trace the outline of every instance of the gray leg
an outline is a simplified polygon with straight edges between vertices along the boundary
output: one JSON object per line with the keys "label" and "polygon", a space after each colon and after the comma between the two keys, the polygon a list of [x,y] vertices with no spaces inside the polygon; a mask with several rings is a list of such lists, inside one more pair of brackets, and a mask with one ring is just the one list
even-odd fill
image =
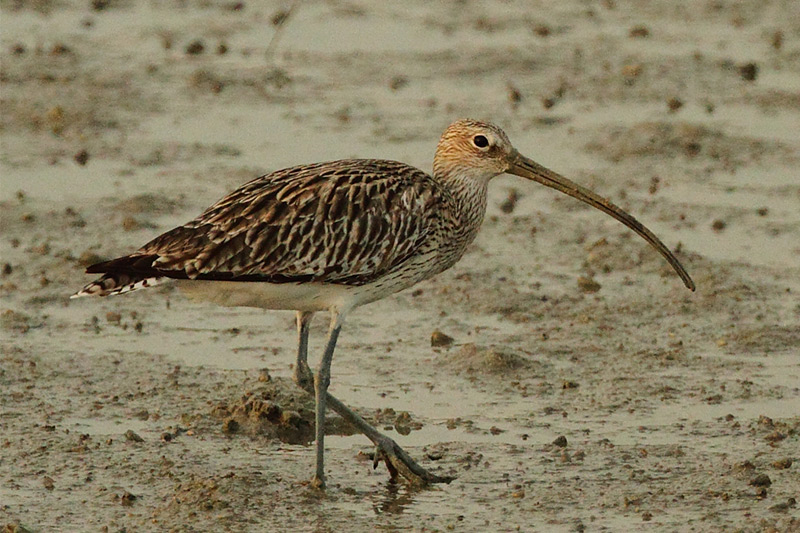
{"label": "gray leg", "polygon": [[392,478],[396,478],[398,473],[414,484],[423,485],[431,483],[449,483],[455,478],[447,476],[439,476],[429,472],[415,462],[394,440],[380,432],[336,398],[328,394],[327,400],[331,408],[370,439],[376,445],[377,449],[384,460]]}
{"label": "gray leg", "polygon": [[333,354],[343,318],[339,313],[332,311],[331,323],[325,350],[319,364],[318,370],[314,380],[314,384],[316,407],[316,469],[315,476],[312,482],[314,486],[321,488],[325,487],[324,468],[324,445],[325,423],[325,414],[328,395],[327,390],[330,383],[330,370]]}
{"label": "gray leg", "polygon": [[296,316],[298,335],[298,350],[296,363],[294,371],[294,381],[302,389],[311,392],[314,379],[307,362],[308,342],[310,324],[313,316],[313,312],[306,312],[298,311]]}
{"label": "gray leg", "polygon": [[[370,439],[376,446],[382,456],[393,479],[399,474],[413,483],[422,485],[430,483],[449,483],[453,478],[433,475],[420,466],[392,439],[384,435],[336,398],[326,392],[325,401],[331,408]],[[316,394],[315,380],[307,362],[308,334],[312,313],[297,312],[297,322],[299,342],[297,358],[294,375],[295,382],[304,390],[310,394]],[[324,448],[318,446],[317,451],[318,460],[317,465],[318,469],[314,481],[315,485],[320,486],[319,482],[324,480],[319,471],[322,465],[320,454],[324,452]],[[328,373],[330,368],[330,358],[328,364]],[[330,356],[332,359],[332,348]]]}

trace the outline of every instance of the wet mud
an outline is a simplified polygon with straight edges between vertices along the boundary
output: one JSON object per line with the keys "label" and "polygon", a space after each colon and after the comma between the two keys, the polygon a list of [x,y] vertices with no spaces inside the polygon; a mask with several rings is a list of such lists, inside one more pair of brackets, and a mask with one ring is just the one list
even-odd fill
{"label": "wet mud", "polygon": [[[680,2],[300,2],[286,19],[289,2],[71,2],[2,0],[0,98],[0,523],[9,531],[800,531],[800,181],[800,10],[796,1]],[[457,480],[425,490],[391,482],[384,467],[374,468],[370,443],[332,415],[326,455],[330,489],[323,495],[309,486],[313,465],[313,402],[291,382],[296,337],[292,313],[222,308],[188,301],[168,285],[104,300],[68,299],[91,278],[82,273],[88,264],[125,253],[187,219],[251,177],[291,165],[352,156],[399,159],[429,171],[437,137],[450,121],[463,117],[488,119],[502,126],[520,152],[610,198],[654,230],[682,260],[699,288],[690,294],[658,254],[619,223],[569,198],[508,176],[493,181],[485,225],[461,263],[435,279],[352,313],[341,335],[333,365],[332,393],[384,430],[430,470]],[[312,328],[312,353],[321,352],[326,322],[318,316]]]}

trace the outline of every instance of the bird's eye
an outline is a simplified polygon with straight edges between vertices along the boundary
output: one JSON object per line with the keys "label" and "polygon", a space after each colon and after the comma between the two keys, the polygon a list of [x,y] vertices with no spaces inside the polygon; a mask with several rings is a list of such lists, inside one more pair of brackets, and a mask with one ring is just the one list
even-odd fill
{"label": "bird's eye", "polygon": [[489,144],[488,138],[483,135],[476,135],[473,139],[473,143],[476,147],[481,148],[486,148]]}

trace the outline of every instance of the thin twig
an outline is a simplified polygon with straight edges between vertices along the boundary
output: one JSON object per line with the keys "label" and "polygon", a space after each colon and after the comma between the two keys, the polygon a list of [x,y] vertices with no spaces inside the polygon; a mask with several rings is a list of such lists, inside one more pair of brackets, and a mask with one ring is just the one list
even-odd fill
{"label": "thin twig", "polygon": [[280,21],[276,25],[275,33],[273,35],[266,49],[265,54],[266,59],[270,59],[285,28],[289,19],[293,13],[297,5],[300,4],[300,0],[294,0],[287,11],[283,15]]}

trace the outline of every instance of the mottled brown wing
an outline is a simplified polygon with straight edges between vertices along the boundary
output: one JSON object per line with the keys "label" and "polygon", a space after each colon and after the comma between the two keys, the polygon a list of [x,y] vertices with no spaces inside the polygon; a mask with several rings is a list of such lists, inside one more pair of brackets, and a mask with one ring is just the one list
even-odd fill
{"label": "mottled brown wing", "polygon": [[[372,281],[400,264],[415,252],[428,235],[431,223],[430,213],[436,210],[435,184],[426,173],[401,163],[381,160],[344,160],[285,169],[249,182],[212,206],[196,219],[156,238],[127,259],[138,258],[138,273],[193,279],[261,280],[274,282],[317,281],[360,285]],[[151,266],[152,272],[141,272],[142,258]]]}

